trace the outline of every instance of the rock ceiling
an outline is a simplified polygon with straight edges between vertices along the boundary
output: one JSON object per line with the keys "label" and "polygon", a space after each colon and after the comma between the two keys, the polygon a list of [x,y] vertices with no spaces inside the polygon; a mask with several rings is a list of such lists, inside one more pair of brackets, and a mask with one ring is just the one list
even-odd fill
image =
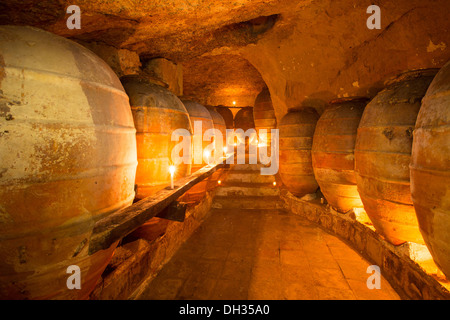
{"label": "rock ceiling", "polygon": [[191,99],[197,99],[201,104],[217,106],[219,105],[244,107],[253,105],[256,97],[261,91],[265,87],[265,83],[257,70],[245,59],[237,55],[223,54],[224,55],[206,56],[192,59],[183,63],[184,71],[184,95]]}
{"label": "rock ceiling", "polygon": [[[260,18],[273,15],[288,7],[291,0],[251,0],[229,1],[194,0],[119,0],[115,1],[103,0],[5,0],[0,5],[0,18],[3,24],[26,24],[36,26],[66,37],[87,41],[99,41],[110,45],[135,51],[144,57],[161,56],[179,62],[200,55],[217,47],[245,45],[256,41],[259,33],[265,31],[258,26],[266,21]],[[70,30],[66,27],[66,8],[74,3],[80,7],[82,15],[82,28]],[[255,19],[255,22],[247,22]]]}
{"label": "rock ceiling", "polygon": [[[425,1],[421,0],[370,0],[232,0],[116,0],[5,0],[0,3],[0,20],[2,24],[23,24],[36,26],[71,39],[104,44],[137,52],[143,61],[153,57],[163,57],[183,65],[185,69],[185,94],[193,97],[205,104],[227,104],[234,99],[248,106],[265,83],[269,87],[277,116],[282,116],[290,107],[312,106],[321,111],[330,99],[340,96],[361,95],[371,97],[383,87],[383,83],[387,78],[407,69],[440,67],[450,59],[449,47],[450,43],[450,0]],[[67,30],[65,8],[73,4],[80,6],[82,14],[82,26],[80,30]],[[370,30],[366,27],[367,7],[372,4],[380,6],[382,14],[382,29]]]}

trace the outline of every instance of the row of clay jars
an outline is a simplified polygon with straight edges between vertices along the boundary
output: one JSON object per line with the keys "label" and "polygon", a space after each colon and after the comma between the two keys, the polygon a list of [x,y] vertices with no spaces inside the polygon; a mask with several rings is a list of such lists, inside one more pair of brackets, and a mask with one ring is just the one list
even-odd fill
{"label": "row of clay jars", "polygon": [[[170,184],[168,152],[176,142],[171,141],[172,129],[184,128],[192,133],[190,116],[182,102],[167,90],[140,77],[124,77],[121,82],[108,65],[89,50],[69,40],[35,28],[14,26],[0,26],[1,75],[0,88],[6,107],[1,109],[6,115],[0,118],[1,134],[0,152],[1,158],[0,193],[1,207],[0,246],[0,298],[15,299],[86,299],[111,258],[117,243],[107,249],[88,255],[89,241],[95,222],[131,204],[135,198],[145,197]],[[81,290],[70,290],[67,286],[67,267],[77,265],[81,272]],[[190,174],[190,165],[181,164],[177,167],[175,179]]]}
{"label": "row of clay jars", "polygon": [[[388,81],[384,90],[366,105],[365,99],[355,98],[341,99],[332,103],[319,119],[311,109],[291,110],[282,120],[280,126],[280,171],[284,183],[291,192],[299,196],[314,192],[319,185],[330,205],[340,212],[363,206],[378,232],[395,246],[407,241],[427,244],[437,264],[448,277],[450,272],[449,225],[449,154],[450,144],[448,124],[450,116],[448,89],[450,85],[450,67],[448,63],[438,74],[436,69],[415,70],[406,72]],[[311,152],[312,164],[308,161]]]}

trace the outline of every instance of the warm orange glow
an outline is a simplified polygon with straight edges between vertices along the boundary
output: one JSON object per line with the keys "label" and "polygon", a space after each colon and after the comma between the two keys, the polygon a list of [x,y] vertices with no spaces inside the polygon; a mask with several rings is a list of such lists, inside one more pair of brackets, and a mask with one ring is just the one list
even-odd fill
{"label": "warm orange glow", "polygon": [[171,177],[171,189],[174,189],[174,175],[176,168],[174,165],[170,165],[172,166],[169,166],[169,170]]}
{"label": "warm orange glow", "polygon": [[278,185],[277,184],[274,180],[273,185],[274,186]]}
{"label": "warm orange glow", "polygon": [[203,154],[204,154],[204,157],[205,161],[208,165],[210,164],[211,152],[209,150],[205,150]]}
{"label": "warm orange glow", "polygon": [[352,210],[355,216],[356,221],[357,221],[365,225],[373,230],[375,230],[371,221],[364,209],[365,208],[353,208]]}
{"label": "warm orange glow", "polygon": [[226,155],[227,154],[228,148],[227,147],[223,147],[223,151]]}
{"label": "warm orange glow", "polygon": [[[249,144],[254,145],[258,145],[259,141],[257,136],[256,134],[252,134],[249,138]],[[246,141],[242,142],[245,143],[245,142]]]}
{"label": "warm orange glow", "polygon": [[232,105],[236,105],[236,101],[231,102],[234,104]]}
{"label": "warm orange glow", "polygon": [[218,184],[220,185],[221,184],[221,180],[218,180]]}

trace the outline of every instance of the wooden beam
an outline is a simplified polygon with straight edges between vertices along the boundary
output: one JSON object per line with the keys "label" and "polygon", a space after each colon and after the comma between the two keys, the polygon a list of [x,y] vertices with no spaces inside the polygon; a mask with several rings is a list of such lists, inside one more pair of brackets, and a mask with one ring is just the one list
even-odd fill
{"label": "wooden beam", "polygon": [[185,218],[185,214],[188,204],[183,202],[174,201],[167,207],[162,211],[156,215],[156,217],[173,221],[182,222],[184,222]]}
{"label": "wooden beam", "polygon": [[[153,217],[157,215],[191,188],[199,182],[207,178],[220,168],[228,167],[225,156],[221,164],[205,166],[190,176],[177,180],[174,184],[174,189],[167,188],[160,191],[154,195],[141,200],[128,207],[122,209],[96,222],[89,243],[89,255],[101,250],[107,249],[115,242],[120,240]],[[235,155],[231,154],[227,157],[232,157]]]}

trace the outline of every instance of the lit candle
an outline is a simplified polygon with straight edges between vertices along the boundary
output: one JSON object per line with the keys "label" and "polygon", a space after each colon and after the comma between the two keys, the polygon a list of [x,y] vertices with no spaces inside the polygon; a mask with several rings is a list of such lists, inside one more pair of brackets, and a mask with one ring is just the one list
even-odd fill
{"label": "lit candle", "polygon": [[174,189],[174,180],[175,166],[171,165],[170,167],[169,165],[169,170],[171,177],[171,189]]}
{"label": "lit candle", "polygon": [[[214,148],[213,150],[214,156],[211,156],[213,165],[217,164],[216,163],[216,161],[215,157],[217,153],[216,154],[216,149]],[[211,164],[209,162],[208,160],[208,164]]]}
{"label": "lit candle", "polygon": [[223,147],[223,151],[226,156],[228,149],[227,147]]}
{"label": "lit candle", "polygon": [[210,155],[211,155],[209,151],[207,150],[205,150],[204,153],[204,155],[206,159],[206,162],[209,166],[210,162],[209,164],[210,160]]}

